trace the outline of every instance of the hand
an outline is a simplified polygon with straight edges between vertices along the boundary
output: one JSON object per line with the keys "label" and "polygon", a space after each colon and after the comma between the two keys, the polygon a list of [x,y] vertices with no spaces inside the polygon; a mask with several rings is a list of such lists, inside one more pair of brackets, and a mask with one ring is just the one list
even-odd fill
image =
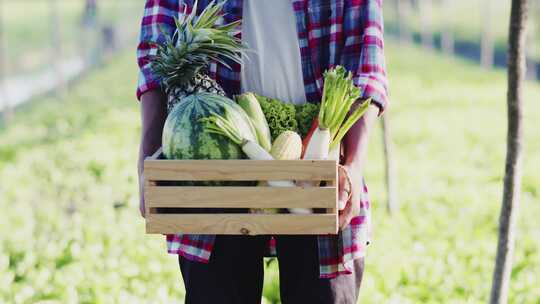
{"label": "hand", "polygon": [[139,199],[140,197],[139,207],[140,213],[143,218],[145,218],[145,207],[144,190],[144,186],[145,184],[144,179],[144,175],[145,174],[141,173],[139,175]]}
{"label": "hand", "polygon": [[[339,194],[338,198],[339,216],[339,227],[342,229],[349,225],[352,219],[360,214],[360,202],[362,191],[362,172],[360,168],[349,165],[344,165],[339,171]],[[347,173],[349,178],[350,184],[347,178]]]}
{"label": "hand", "polygon": [[141,131],[141,140],[139,152],[138,168],[139,176],[139,192],[140,200],[139,207],[141,216],[145,217],[144,178],[143,170],[144,166],[144,159],[148,156],[152,155],[161,145],[161,141],[163,128],[167,116],[166,97],[161,90],[156,89],[145,92],[141,97],[141,116],[142,120]]}

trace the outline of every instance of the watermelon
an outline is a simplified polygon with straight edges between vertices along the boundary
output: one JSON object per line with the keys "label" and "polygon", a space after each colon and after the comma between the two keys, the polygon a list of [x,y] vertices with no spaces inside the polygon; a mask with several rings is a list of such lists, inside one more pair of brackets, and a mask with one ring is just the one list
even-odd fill
{"label": "watermelon", "polygon": [[[242,111],[239,105],[230,99],[222,96],[210,93],[195,93],[184,98],[173,107],[166,120],[163,131],[162,140],[162,144],[164,156],[168,159],[241,159],[246,157],[239,146],[222,135],[214,134],[206,131],[205,124],[201,122],[201,118],[207,117],[214,113],[221,115],[224,114],[224,105],[228,105],[229,111],[234,110]],[[182,185],[245,185],[245,183],[231,182],[183,182]],[[238,119],[238,123],[242,123],[242,119]]]}

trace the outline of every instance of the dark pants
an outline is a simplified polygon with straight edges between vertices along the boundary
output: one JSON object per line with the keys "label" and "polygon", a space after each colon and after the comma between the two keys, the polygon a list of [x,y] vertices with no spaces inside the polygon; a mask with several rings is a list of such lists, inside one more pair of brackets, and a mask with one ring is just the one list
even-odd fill
{"label": "dark pants", "polygon": [[[261,300],[264,274],[263,265],[263,258],[268,241],[268,237],[262,236],[253,237],[239,236],[217,236],[213,252],[208,264],[189,261],[182,257],[178,257],[186,291],[185,303],[190,304],[222,303],[227,304],[259,304]],[[280,236],[275,239],[280,273],[280,293],[282,303],[287,304],[307,303],[314,304],[352,304],[357,302],[364,264],[362,259],[355,260],[353,274],[349,275],[341,275],[333,279],[319,279],[319,272],[317,236]]]}

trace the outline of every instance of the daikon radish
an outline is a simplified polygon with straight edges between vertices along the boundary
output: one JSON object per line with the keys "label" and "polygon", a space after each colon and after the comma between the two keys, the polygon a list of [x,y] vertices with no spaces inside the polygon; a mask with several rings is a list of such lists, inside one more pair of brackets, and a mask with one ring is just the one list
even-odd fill
{"label": "daikon radish", "polygon": [[308,160],[312,160],[327,159],[328,155],[330,142],[331,138],[330,129],[323,129],[319,127],[315,129],[309,142],[306,148],[304,155],[304,159]]}
{"label": "daikon radish", "polygon": [[339,142],[337,145],[337,146],[331,148],[331,150],[329,151],[327,159],[330,160],[334,160],[339,162],[340,158],[340,152],[341,146]]}
{"label": "daikon radish", "polygon": [[[333,159],[339,162],[339,144],[349,130],[367,110],[370,100],[368,99],[351,112],[352,105],[360,98],[361,94],[360,89],[355,86],[352,79],[352,73],[347,71],[341,65],[326,71],[324,75],[324,87],[318,119],[318,126],[314,129],[312,133],[308,134],[309,138],[304,151],[303,159],[316,160]],[[297,181],[297,185],[303,187],[311,187],[318,186],[321,182],[313,181]],[[312,213],[312,210],[306,209],[293,209],[294,213]]]}
{"label": "daikon radish", "polygon": [[307,146],[315,130],[318,129],[318,118],[315,118],[313,121],[311,126],[307,134],[303,140],[302,143],[303,147],[302,148],[302,153],[301,157],[303,160],[307,147]]}

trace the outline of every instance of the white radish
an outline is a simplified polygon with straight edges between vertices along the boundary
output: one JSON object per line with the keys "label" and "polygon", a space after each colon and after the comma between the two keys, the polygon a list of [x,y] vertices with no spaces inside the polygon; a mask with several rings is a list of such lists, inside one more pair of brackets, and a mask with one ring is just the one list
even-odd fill
{"label": "white radish", "polygon": [[[328,158],[328,154],[330,142],[331,138],[329,129],[325,129],[317,128],[313,133],[311,138],[307,146],[303,159],[308,160],[324,160]],[[317,186],[318,182],[314,181],[297,181],[297,185],[303,187],[313,187]]]}
{"label": "white radish", "polygon": [[334,160],[339,161],[340,159],[340,145],[339,142],[336,146],[329,151],[327,159],[330,160]]}
{"label": "white radish", "polygon": [[[326,159],[339,160],[339,144],[348,131],[367,109],[369,101],[364,103],[351,112],[351,108],[361,95],[360,89],[354,85],[351,72],[347,72],[345,68],[341,66],[336,67],[326,71],[324,75],[324,85],[318,119],[316,122],[318,126],[313,132],[305,150],[304,159],[311,160],[324,160]],[[313,181],[298,181],[297,185],[303,187],[316,187],[321,182]],[[312,211],[308,209],[294,209],[292,213],[311,213]]]}
{"label": "white radish", "polygon": [[[329,147],[331,139],[330,130],[326,129],[317,128],[313,133],[311,138],[306,148],[305,154],[303,159],[310,160],[323,160],[328,158]],[[313,213],[313,209],[299,208],[289,208],[289,212],[296,214],[309,214]],[[300,187],[315,187],[321,182],[315,181],[297,181],[296,185]]]}
{"label": "white radish", "polygon": [[330,130],[326,129],[316,128],[307,146],[303,159],[310,160],[316,160],[327,159],[328,155],[331,138]]}

